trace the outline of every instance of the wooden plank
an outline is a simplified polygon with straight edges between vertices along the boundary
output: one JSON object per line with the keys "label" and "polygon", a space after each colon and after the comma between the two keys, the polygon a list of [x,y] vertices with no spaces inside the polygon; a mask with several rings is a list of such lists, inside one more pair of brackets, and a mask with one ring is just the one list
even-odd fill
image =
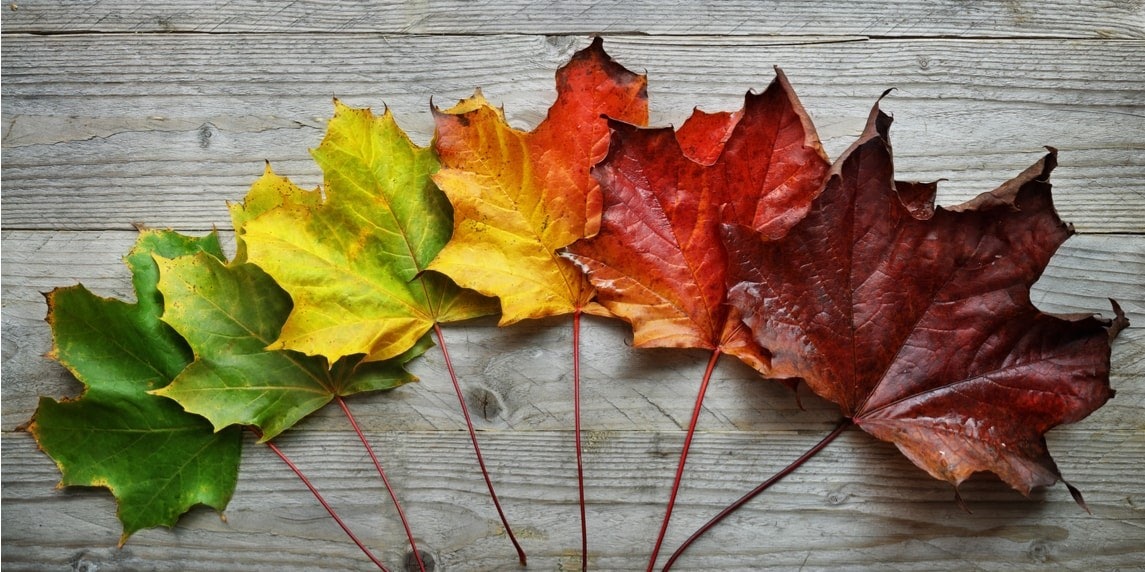
{"label": "wooden plank", "polygon": [[[891,447],[854,430],[846,434],[800,470],[739,512],[688,552],[677,570],[732,570],[812,568],[927,569],[977,568],[1133,569],[1145,558],[1142,536],[1145,485],[1139,477],[1139,460],[1145,456],[1145,440],[1139,430],[1092,431],[1063,428],[1051,433],[1051,446],[1065,475],[1084,491],[1093,516],[1079,509],[1061,484],[1025,498],[992,478],[974,478],[961,488],[972,514],[958,509],[949,486],[926,476]],[[264,448],[247,441],[240,483],[223,522],[209,510],[195,510],[172,531],[148,530],[136,534],[122,550],[114,548],[119,532],[110,496],[98,490],[54,490],[56,469],[26,435],[4,435],[4,570],[83,569],[215,570],[220,569],[365,569],[367,563],[287,469]],[[513,553],[488,500],[463,432],[371,432],[370,436],[394,482],[422,548],[430,553],[438,570],[517,570]],[[585,454],[592,569],[629,570],[643,568],[658,524],[657,514],[666,497],[681,436],[679,430],[610,433],[590,442]],[[579,568],[575,483],[570,433],[543,431],[487,431],[482,434],[485,455],[503,503],[530,557],[529,569],[567,570]],[[822,437],[829,423],[812,432],[701,433],[697,439],[666,546],[672,550],[693,528]],[[402,533],[368,460],[349,432],[294,431],[281,443],[384,561],[400,571],[407,551]]]}
{"label": "wooden plank", "polygon": [[952,0],[917,2],[874,0],[816,4],[812,11],[803,3],[790,1],[761,3],[744,0],[725,2],[664,2],[659,0],[553,1],[431,1],[303,2],[277,3],[175,0],[155,4],[142,0],[85,2],[82,10],[69,10],[58,1],[23,0],[10,3],[3,22],[4,33],[144,32],[265,33],[340,32],[347,31],[404,34],[589,34],[725,35],[858,34],[881,37],[926,36],[1017,37],[1145,38],[1145,15],[1139,2],[1113,2],[1062,0],[1027,2],[996,0],[969,3]]}
{"label": "wooden plank", "polygon": [[[133,223],[203,230],[227,223],[224,201],[239,199],[269,158],[280,172],[310,186],[320,179],[305,150],[318,144],[333,94],[354,105],[390,106],[417,142],[427,143],[432,130],[429,99],[446,106],[479,85],[492,100],[503,104],[512,123],[525,129],[539,122],[552,98],[552,74],[586,39],[573,37],[489,36],[451,38],[324,35],[297,37],[254,35],[93,35],[7,38],[3,71],[5,228],[127,229]],[[902,40],[829,43],[813,39],[611,37],[606,48],[631,69],[648,69],[654,124],[679,123],[696,105],[709,110],[738,108],[748,87],[760,89],[773,77],[772,64],[782,64],[814,118],[831,155],[836,155],[856,137],[871,104],[886,87],[898,88],[882,105],[898,118],[893,130],[900,178],[945,179],[939,201],[950,204],[991,189],[1037,159],[1046,143],[1061,148],[1061,165],[1054,177],[1059,211],[1082,232],[1145,232],[1145,105],[1145,66],[1143,42]]]}

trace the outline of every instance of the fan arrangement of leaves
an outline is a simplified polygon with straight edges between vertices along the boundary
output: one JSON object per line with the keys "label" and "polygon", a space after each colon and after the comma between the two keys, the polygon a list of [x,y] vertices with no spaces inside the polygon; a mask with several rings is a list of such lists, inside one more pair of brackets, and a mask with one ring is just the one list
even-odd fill
{"label": "fan arrangement of leaves", "polygon": [[[721,354],[733,355],[766,377],[793,387],[800,382],[839,406],[843,421],[822,443],[714,519],[710,525],[792,470],[852,424],[895,445],[918,467],[956,487],[974,472],[990,471],[1023,494],[1062,479],[1043,438],[1050,428],[1082,419],[1113,396],[1108,382],[1111,341],[1128,322],[1113,302],[1114,319],[1042,314],[1029,300],[1029,289],[1071,230],[1054,212],[1048,179],[1057,159],[1055,150],[1014,179],[959,206],[934,206],[936,184],[894,181],[888,131],[891,121],[876,105],[861,137],[832,165],[783,72],[762,93],[748,93],[741,111],[693,114],[679,129],[648,127],[646,80],[610,60],[598,38],[557,72],[557,100],[532,132],[514,130],[480,92],[445,111],[433,109],[437,132],[430,148],[413,145],[388,111],[380,116],[339,103],[314,157],[325,177],[321,188],[307,192],[267,168],[241,204],[231,204],[237,254],[227,261],[215,233],[198,238],[145,229],[127,258],[137,302],[98,298],[82,286],[60,288],[47,295],[55,358],[86,386],[77,399],[42,398],[28,429],[64,474],[60,485],[106,486],[117,497],[124,542],[138,529],[172,525],[196,503],[223,511],[236,485],[243,427],[282,457],[374,564],[385,569],[272,439],[334,400],[367,450],[400,516],[417,564],[424,570],[411,530],[381,465],[343,398],[359,393],[390,390],[415,380],[404,366],[437,343],[444,357],[490,497],[523,566],[527,559],[496,497],[445,342],[442,324],[499,313],[501,326],[547,316],[573,314],[573,389],[583,569],[588,569],[588,539],[580,439],[579,317],[585,312],[628,321],[636,347],[702,348],[711,351],[648,570],[656,566],[709,380]],[[668,568],[691,542],[690,538],[664,565]]]}

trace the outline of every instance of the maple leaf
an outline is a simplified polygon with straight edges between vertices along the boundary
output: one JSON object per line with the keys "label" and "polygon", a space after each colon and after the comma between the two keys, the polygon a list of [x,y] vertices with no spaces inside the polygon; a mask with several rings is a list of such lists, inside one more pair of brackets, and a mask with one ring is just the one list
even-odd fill
{"label": "maple leaf", "polygon": [[439,167],[432,150],[415,146],[401,130],[388,110],[378,118],[368,109],[352,109],[335,100],[335,112],[322,143],[311,153],[324,172],[325,184],[321,191],[305,191],[289,183],[276,184],[283,203],[248,218],[241,233],[249,260],[267,272],[291,297],[295,305],[272,348],[325,356],[332,362],[348,355],[363,353],[368,361],[381,361],[398,356],[412,347],[437,323],[456,321],[496,313],[496,302],[462,289],[441,274],[426,271],[428,264],[450,237],[452,225],[449,203],[429,178]]}
{"label": "maple leaf", "polygon": [[646,77],[628,71],[605,54],[599,37],[557,71],[557,98],[545,118],[531,133],[508,126],[501,110],[491,106],[479,92],[446,111],[434,110],[437,134],[434,142],[443,166],[434,178],[454,206],[454,236],[429,267],[453,278],[458,284],[501,299],[503,327],[524,319],[567,314],[588,307],[594,291],[579,269],[555,252],[576,240],[597,232],[601,201],[598,183],[590,175],[590,167],[603,157],[608,148],[609,128],[603,115],[642,125],[647,121]]}
{"label": "maple leaf", "polygon": [[747,93],[743,110],[732,114],[708,114],[697,111],[680,129],[643,129],[613,120],[609,153],[592,171],[602,185],[604,206],[599,234],[568,246],[568,256],[583,268],[598,291],[599,301],[611,312],[632,324],[635,347],[709,348],[712,352],[700,385],[663,521],[647,568],[652,571],[666,533],[707,387],[720,354],[729,353],[761,372],[768,372],[768,358],[726,303],[727,260],[719,235],[721,219],[747,224],[771,235],[781,235],[807,211],[829,165],[813,126],[783,74],[777,69],[777,78],[760,94]]}
{"label": "maple leaf", "polygon": [[212,255],[203,253],[174,259],[156,258],[161,271],[160,288],[168,302],[163,319],[185,337],[195,352],[196,360],[168,386],[154,393],[177,400],[186,410],[206,417],[217,428],[233,425],[252,425],[261,428],[261,441],[269,440],[336,398],[367,391],[388,390],[417,379],[403,368],[404,364],[429,348],[428,340],[389,361],[359,364],[360,356],[344,357],[331,368],[326,359],[287,350],[268,350],[291,309],[290,297],[256,266],[249,264],[228,265]]}
{"label": "maple leaf", "polygon": [[502,310],[501,327],[526,319],[573,313],[573,402],[582,548],[581,569],[588,568],[587,531],[583,478],[580,411],[579,335],[582,312],[608,313],[592,301],[595,292],[581,271],[556,252],[576,240],[595,233],[599,227],[601,200],[599,187],[589,170],[607,151],[609,131],[605,115],[643,124],[647,121],[646,77],[630,72],[607,55],[599,36],[556,72],[557,97],[544,120],[530,133],[510,128],[502,111],[490,105],[480,92],[443,112],[434,108],[436,131],[435,144],[444,168],[433,177],[455,208],[453,237],[429,267],[448,275],[463,286],[499,298]]}
{"label": "maple leaf", "polygon": [[175,256],[202,253],[222,255],[216,234],[192,239],[169,231],[143,231],[125,261],[131,272],[137,303],[97,297],[81,285],[53,290],[47,297],[54,346],[50,355],[72,372],[86,386],[80,398],[59,402],[43,396],[28,428],[43,450],[56,461],[62,475],[61,486],[100,486],[108,488],[118,501],[117,514],[123,526],[121,545],[137,530],[158,526],[172,527],[180,516],[198,503],[222,511],[230,500],[236,484],[241,451],[240,431],[236,428],[215,432],[204,418],[184,412],[176,402],[147,393],[167,384],[191,362],[191,352],[178,334],[159,319],[164,304],[157,288],[158,269],[151,255]]}
{"label": "maple leaf", "polygon": [[597,289],[600,302],[614,314],[632,323],[636,347],[682,347],[711,349],[733,354],[760,371],[767,371],[767,359],[725,304],[726,255],[720,243],[719,226],[721,218],[747,224],[771,234],[781,234],[806,212],[830,165],[813,127],[781,71],[764,92],[746,96],[743,110],[734,114],[695,113],[675,134],[670,128],[644,129],[614,121],[610,153],[593,171],[604,188],[604,205],[600,233],[568,247],[568,256],[582,266]]}
{"label": "maple leaf", "polygon": [[182,335],[193,350],[195,360],[166,387],[152,393],[175,399],[188,411],[205,416],[217,429],[234,425],[255,426],[257,436],[293,470],[355,544],[381,569],[385,567],[351,530],[294,463],[270,440],[308,415],[335,399],[364,445],[396,507],[413,551],[417,550],[409,525],[380,463],[342,397],[361,392],[389,390],[417,379],[403,367],[432,345],[427,335],[405,353],[381,362],[363,362],[363,353],[344,357],[331,365],[324,356],[308,356],[294,351],[269,349],[293,307],[290,297],[261,268],[246,262],[247,250],[243,232],[247,223],[261,214],[287,205],[304,207],[316,205],[315,193],[304,193],[287,179],[274,174],[268,164],[263,176],[255,182],[242,203],[229,205],[237,242],[237,256],[227,264],[220,254],[197,253],[176,258],[154,257],[160,269],[159,288],[166,301],[162,319]]}
{"label": "maple leaf", "polygon": [[360,363],[362,355],[346,356],[332,366],[326,359],[287,350],[268,350],[293,307],[290,297],[259,267],[241,261],[247,248],[241,232],[250,219],[282,205],[304,205],[312,193],[302,194],[286,179],[275,175],[268,166],[266,172],[252,187],[243,204],[230,205],[238,239],[238,255],[228,264],[213,254],[203,253],[171,259],[155,257],[160,269],[159,287],[167,304],[162,318],[185,338],[194,351],[196,359],[170,385],[154,393],[177,400],[188,411],[207,417],[217,429],[232,425],[252,425],[261,428],[261,441],[268,441],[335,398],[361,392],[391,389],[417,379],[404,369],[404,364],[431,347],[426,337],[403,354],[382,362]]}
{"label": "maple leaf", "polygon": [[1108,381],[1111,338],[1128,323],[1114,302],[1115,320],[1043,314],[1030,303],[1029,290],[1059,245],[1073,233],[1054,211],[1048,178],[1057,161],[1054,151],[997,189],[950,208],[934,207],[934,184],[894,185],[888,129],[892,120],[875,106],[862,137],[834,164],[829,181],[806,218],[781,239],[769,240],[744,227],[725,226],[725,239],[732,261],[729,300],[744,316],[757,341],[772,353],[772,375],[802,378],[815,393],[839,405],[844,416],[875,437],[894,443],[910,460],[936,478],[958,485],[974,472],[991,471],[1023,494],[1062,478],[1046,447],[1044,433],[1054,426],[1082,419],[1113,396]]}
{"label": "maple leaf", "polygon": [[290,349],[335,360],[351,354],[364,354],[367,362],[393,359],[414,348],[430,329],[434,330],[452,380],[481,471],[498,512],[522,564],[527,560],[503,513],[481,455],[474,429],[439,324],[493,314],[499,309],[496,300],[462,288],[442,274],[427,268],[452,233],[452,208],[430,177],[440,168],[433,150],[415,146],[398,126],[389,110],[376,118],[369,109],[352,109],[335,100],[335,115],[320,146],[312,154],[324,173],[325,182],[320,199],[283,180],[270,185],[282,200],[259,213],[242,215],[241,237],[249,260],[264,269],[291,297],[295,305],[272,348]]}

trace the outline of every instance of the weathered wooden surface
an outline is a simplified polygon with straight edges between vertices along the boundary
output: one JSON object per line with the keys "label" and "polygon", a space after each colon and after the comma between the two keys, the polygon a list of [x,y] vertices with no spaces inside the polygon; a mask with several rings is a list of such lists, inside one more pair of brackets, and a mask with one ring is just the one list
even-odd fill
{"label": "weathered wooden surface", "polygon": [[652,0],[560,1],[374,0],[359,2],[292,2],[269,6],[255,2],[173,0],[160,3],[137,0],[122,1],[48,2],[30,0],[10,3],[16,14],[5,14],[4,31],[41,33],[112,32],[348,32],[354,31],[399,34],[573,34],[730,35],[859,34],[872,37],[912,36],[1145,38],[1145,19],[1140,1],[1052,0],[1029,2],[1011,0],[906,2],[891,0],[863,0],[837,3],[761,2],[746,0],[692,2]]}
{"label": "weathered wooden surface", "polygon": [[[537,124],[553,97],[552,74],[586,38],[529,36],[425,37],[320,34],[314,35],[140,35],[16,36],[6,38],[4,92],[5,228],[130,228],[130,223],[203,229],[227,220],[224,201],[240,197],[268,159],[278,171],[317,185],[317,170],[305,152],[318,141],[334,95],[353,105],[389,106],[416,141],[426,144],[433,129],[428,100],[448,106],[480,85],[488,98],[503,103],[510,121],[522,128]],[[1058,209],[1083,232],[1135,232],[1145,225],[1145,118],[1140,111],[1145,70],[1145,41],[979,40],[836,41],[840,38],[623,37],[609,38],[606,48],[631,69],[647,69],[654,123],[679,123],[696,105],[708,110],[737,109],[749,87],[760,91],[772,78],[774,64],[783,67],[813,118],[833,157],[843,150],[861,129],[871,105],[887,87],[897,88],[883,104],[898,119],[892,130],[900,179],[944,180],[942,202],[956,202],[993,188],[1037,159],[1045,144],[1060,148],[1062,167],[1054,176]]]}
{"label": "weathered wooden surface", "polygon": [[[120,550],[113,501],[103,490],[55,490],[56,468],[17,427],[29,418],[38,395],[72,395],[79,385],[43,355],[50,347],[41,292],[82,281],[101,295],[131,296],[121,257],[133,240],[132,222],[199,232],[228,225],[223,202],[240,198],[267,160],[305,185],[319,180],[304,150],[317,144],[334,95],[354,105],[389,106],[420,143],[430,139],[429,98],[444,106],[480,87],[522,128],[539,121],[552,97],[552,73],[592,33],[606,34],[606,49],[629,68],[648,71],[654,123],[679,122],[696,104],[707,110],[736,108],[748,88],[761,89],[782,65],[835,157],[858,132],[872,100],[887,87],[899,88],[883,104],[895,114],[896,165],[902,178],[945,178],[941,200],[947,204],[989,189],[1037,159],[1044,144],[1062,149],[1054,184],[1059,211],[1082,232],[1063,247],[1032,294],[1046,311],[1109,313],[1106,297],[1118,298],[1134,323],[1113,347],[1115,399],[1084,422],[1052,431],[1049,442],[1064,475],[1085,492],[1093,516],[1079,510],[1061,485],[1025,498],[988,477],[973,479],[962,491],[974,513],[959,510],[947,485],[928,478],[890,446],[853,431],[692,548],[677,569],[839,568],[950,569],[1131,569],[1145,559],[1145,296],[1145,14],[1140,2],[583,3],[479,2],[432,3],[48,2],[6,3],[3,16],[3,238],[2,565],[13,570],[367,569],[366,562],[289,472],[266,449],[248,441],[240,485],[223,522],[209,510],[194,511],[173,530],[141,531]],[[502,329],[485,320],[446,330],[500,495],[536,570],[576,569],[579,563],[571,433],[569,320],[553,319]],[[633,351],[623,325],[593,319],[584,331],[584,397],[591,561],[594,569],[643,569],[656,529],[705,357],[701,351]],[[518,569],[484,492],[441,361],[433,352],[413,365],[423,383],[350,401],[381,454],[421,543],[441,570]],[[834,407],[802,392],[803,411],[788,392],[727,359],[717,368],[666,547],[675,546],[695,526],[819,439],[836,421]],[[402,570],[407,549],[392,509],[340,416],[329,410],[310,418],[280,441],[389,565]]]}

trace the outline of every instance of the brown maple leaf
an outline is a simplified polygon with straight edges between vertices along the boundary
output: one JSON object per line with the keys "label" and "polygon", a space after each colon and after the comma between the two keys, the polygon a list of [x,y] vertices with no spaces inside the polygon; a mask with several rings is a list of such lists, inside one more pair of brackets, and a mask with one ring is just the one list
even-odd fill
{"label": "brown maple leaf", "polygon": [[[1026,495],[1032,487],[1051,485],[1062,477],[1047,449],[1044,434],[1057,425],[1081,420],[1113,396],[1109,383],[1110,341],[1128,322],[1114,301],[1114,321],[1088,316],[1052,316],[1036,309],[1028,293],[1059,245],[1074,232],[1054,211],[1048,178],[1057,161],[1054,150],[1012,180],[959,206],[934,208],[935,185],[894,183],[888,129],[892,120],[875,106],[862,137],[833,165],[829,180],[806,218],[780,239],[768,240],[745,226],[722,227],[731,262],[729,302],[742,313],[756,340],[772,353],[772,376],[802,378],[815,393],[839,405],[844,415],[873,436],[894,443],[910,460],[936,478],[957,486],[973,473],[987,470]],[[1081,505],[1080,493],[1066,483]]]}

